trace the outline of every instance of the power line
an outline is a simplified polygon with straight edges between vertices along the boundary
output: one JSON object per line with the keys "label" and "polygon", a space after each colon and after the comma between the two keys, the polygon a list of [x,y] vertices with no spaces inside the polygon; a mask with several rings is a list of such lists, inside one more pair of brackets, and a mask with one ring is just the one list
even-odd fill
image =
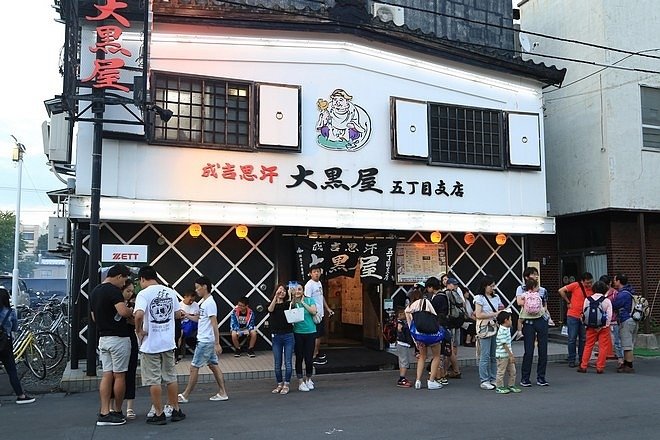
{"label": "power line", "polygon": [[618,52],[630,55],[635,55],[655,59],[660,59],[660,56],[644,54],[643,51],[637,52],[630,51],[577,40],[554,36],[546,34],[516,28],[497,24],[480,21],[458,16],[411,6],[407,6],[391,3],[384,0],[379,0],[379,3],[411,10],[419,12],[423,12],[431,14],[464,21],[470,23],[492,27],[505,30],[509,30],[526,34],[569,43]]}

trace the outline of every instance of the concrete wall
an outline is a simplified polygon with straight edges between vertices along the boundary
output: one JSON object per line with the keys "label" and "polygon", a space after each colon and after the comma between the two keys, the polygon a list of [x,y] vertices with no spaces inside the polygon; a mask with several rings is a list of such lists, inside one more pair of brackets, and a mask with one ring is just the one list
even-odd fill
{"label": "concrete wall", "polygon": [[[546,117],[546,147],[549,211],[552,216],[608,208],[622,208],[656,210],[660,207],[660,198],[657,191],[657,170],[660,165],[660,152],[642,151],[640,85],[660,87],[660,75],[608,69],[585,78],[603,67],[535,57],[535,60],[568,68],[563,88],[557,91],[547,90],[544,94]],[[656,0],[629,2],[609,0],[586,0],[578,2],[567,0],[529,0],[521,6],[521,28],[526,30],[633,51],[660,48],[660,34],[657,30],[660,22],[660,11]],[[530,41],[539,43],[532,53],[547,54],[591,61],[605,65],[616,65],[657,70],[657,61],[606,50],[562,42],[536,36],[529,36]],[[649,53],[660,57],[660,49]]]}

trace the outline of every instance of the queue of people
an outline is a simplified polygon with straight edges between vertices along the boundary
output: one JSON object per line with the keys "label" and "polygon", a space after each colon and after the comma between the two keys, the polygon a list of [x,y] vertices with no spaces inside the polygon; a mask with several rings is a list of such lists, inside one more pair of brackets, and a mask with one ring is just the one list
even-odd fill
{"label": "queue of people", "polygon": [[[130,269],[122,264],[110,268],[104,281],[93,290],[90,297],[91,313],[99,334],[99,350],[103,373],[99,389],[100,406],[97,426],[121,425],[136,417],[134,405],[139,350],[142,385],[149,386],[152,406],[147,415],[147,424],[161,425],[186,419],[179,405],[188,403],[196,385],[200,367],[209,366],[219,388],[209,401],[225,401],[229,399],[218,357],[222,352],[218,327],[218,307],[211,294],[213,284],[208,277],[201,276],[193,284],[198,303],[188,291],[180,303],[174,290],[158,283],[156,270],[151,266],[141,267],[136,277],[141,289],[136,296]],[[534,351],[538,350],[535,385],[546,387],[548,329],[553,323],[548,310],[548,291],[538,284],[539,273],[531,266],[523,272],[525,284],[518,287],[514,300],[520,311],[505,306],[492,276],[483,276],[474,296],[452,276],[431,277],[411,289],[408,307],[398,311],[396,327],[399,368],[398,387],[422,389],[426,360],[430,359],[426,389],[437,390],[462,377],[457,358],[458,346],[474,346],[477,351],[480,389],[506,394],[522,392],[516,385],[516,367],[512,349],[514,312],[518,312],[524,349],[519,386],[530,387]],[[633,374],[633,349],[639,321],[634,310],[634,291],[625,276],[605,277],[594,283],[591,274],[585,272],[580,280],[559,289],[558,294],[569,304],[568,361],[580,373],[586,373],[595,342],[600,346],[595,372],[603,374],[615,323],[620,348],[615,348],[619,362],[617,372]],[[317,388],[312,378],[315,364],[327,358],[317,350],[324,314],[333,315],[324,298],[319,268],[312,268],[306,287],[296,282],[276,286],[268,308],[276,385],[271,393],[285,395],[291,391],[291,381],[295,371],[298,392],[308,392]],[[246,298],[241,298],[232,314],[232,343],[235,355],[241,355],[240,338],[246,339],[248,356],[254,353],[254,315]],[[183,344],[194,349],[188,385],[179,393],[175,366]],[[14,326],[4,293],[0,291],[2,327],[10,333]],[[12,381],[19,404],[35,401]],[[405,377],[412,362],[417,362],[414,384]],[[2,360],[11,374],[11,362],[4,354]],[[162,385],[167,389],[164,404]]]}

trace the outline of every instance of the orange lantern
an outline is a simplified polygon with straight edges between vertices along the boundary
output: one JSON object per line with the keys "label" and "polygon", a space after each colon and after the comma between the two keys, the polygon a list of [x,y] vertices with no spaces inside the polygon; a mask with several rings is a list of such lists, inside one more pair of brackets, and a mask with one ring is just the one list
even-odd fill
{"label": "orange lantern", "polygon": [[507,236],[504,234],[500,233],[496,235],[495,240],[497,244],[497,245],[501,246],[505,244],[507,240]]}
{"label": "orange lantern", "polygon": [[473,244],[476,240],[476,238],[474,234],[470,232],[467,232],[464,236],[464,240],[465,244],[469,246]]}
{"label": "orange lantern", "polygon": [[430,238],[431,242],[434,243],[440,243],[442,238],[442,236],[440,232],[439,231],[435,231],[431,233]]}
{"label": "orange lantern", "polygon": [[189,230],[189,234],[194,238],[196,238],[200,236],[202,232],[202,228],[200,224],[194,223],[190,225]]}
{"label": "orange lantern", "polygon": [[248,232],[248,227],[245,225],[237,225],[236,228],[236,234],[238,238],[243,239],[247,236]]}

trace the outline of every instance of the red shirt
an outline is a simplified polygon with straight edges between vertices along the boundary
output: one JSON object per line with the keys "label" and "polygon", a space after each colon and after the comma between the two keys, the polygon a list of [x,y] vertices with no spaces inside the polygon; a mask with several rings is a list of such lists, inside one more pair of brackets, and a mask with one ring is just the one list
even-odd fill
{"label": "red shirt", "polygon": [[583,313],[584,300],[593,294],[591,287],[587,287],[583,285],[586,296],[584,294],[580,285],[581,283],[576,281],[566,286],[565,287],[570,295],[570,301],[569,308],[567,312],[567,316],[575,318],[581,318]]}

